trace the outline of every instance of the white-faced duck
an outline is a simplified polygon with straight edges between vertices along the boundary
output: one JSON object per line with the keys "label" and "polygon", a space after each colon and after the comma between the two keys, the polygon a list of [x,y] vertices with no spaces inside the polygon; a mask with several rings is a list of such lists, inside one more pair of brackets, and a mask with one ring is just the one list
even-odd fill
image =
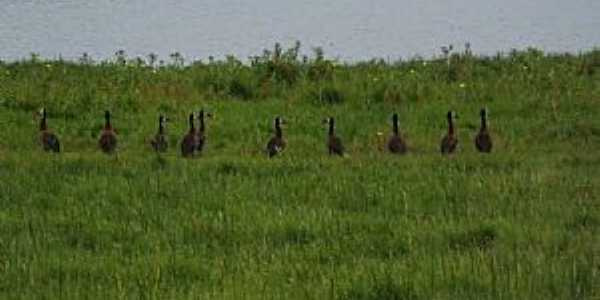
{"label": "white-faced duck", "polygon": [[189,131],[184,136],[181,142],[181,152],[183,157],[194,157],[198,148],[198,137],[197,132],[194,126],[194,115],[192,112],[189,116]]}
{"label": "white-faced duck", "polygon": [[485,108],[480,111],[481,122],[481,126],[478,134],[475,139],[475,146],[479,152],[487,153],[491,152],[492,148],[492,140],[487,128],[487,111]]}
{"label": "white-faced duck", "polygon": [[328,135],[327,144],[328,152],[330,155],[334,155],[343,156],[344,154],[344,147],[342,141],[335,133],[335,121],[333,117],[331,117],[324,120],[324,123],[327,123],[329,128],[328,131]]}
{"label": "white-faced duck", "polygon": [[57,136],[48,129],[47,122],[47,116],[46,109],[43,107],[39,113],[41,118],[39,128],[39,139],[44,151],[58,153],[60,152],[60,143]]}
{"label": "white-faced duck", "polygon": [[448,132],[446,136],[442,139],[440,149],[442,154],[451,154],[455,152],[458,144],[458,140],[455,133],[454,124],[454,120],[455,116],[454,112],[450,111],[447,114],[448,128]]}
{"label": "white-faced duck", "polygon": [[211,113],[205,113],[204,110],[200,110],[198,114],[199,124],[199,128],[197,131],[197,150],[199,153],[202,152],[204,147],[206,143],[206,134],[205,117],[209,118],[213,117]]}
{"label": "white-faced duck", "polygon": [[116,150],[117,144],[117,138],[115,130],[112,126],[111,121],[111,116],[109,111],[105,111],[105,124],[101,132],[99,140],[99,146],[102,152],[109,154],[112,153]]}
{"label": "white-faced duck", "polygon": [[284,150],[286,146],[286,142],[283,136],[281,125],[282,125],[283,121],[280,117],[276,117],[274,121],[274,125],[275,133],[273,137],[268,141],[266,149],[269,157],[273,157],[280,153]]}
{"label": "white-faced duck", "polygon": [[388,144],[388,149],[391,153],[398,154],[405,154],[407,151],[407,147],[405,142],[399,132],[398,117],[399,116],[395,113],[394,112],[392,119],[393,128],[393,132],[389,139]]}
{"label": "white-faced duck", "polygon": [[160,114],[159,119],[158,131],[150,142],[151,145],[153,149],[157,152],[166,152],[168,148],[168,139],[165,130],[165,126],[168,119],[166,118],[162,115],[161,116]]}

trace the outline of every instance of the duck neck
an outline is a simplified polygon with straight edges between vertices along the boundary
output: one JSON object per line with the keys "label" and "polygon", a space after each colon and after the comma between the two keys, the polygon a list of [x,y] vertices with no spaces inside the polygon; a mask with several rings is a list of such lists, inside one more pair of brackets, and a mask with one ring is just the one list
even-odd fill
{"label": "duck neck", "polygon": [[163,124],[164,122],[161,118],[159,121],[159,130],[158,130],[160,134],[163,134],[164,132],[164,124]]}
{"label": "duck neck", "polygon": [[199,116],[200,130],[202,132],[206,131],[205,130],[205,127],[204,114],[202,111]]}
{"label": "duck neck", "polygon": [[396,118],[394,118],[393,123],[393,132],[396,136],[397,135],[399,134],[398,119]]}
{"label": "duck neck", "polygon": [[279,120],[276,120],[275,127],[276,135],[278,138],[282,138],[282,136],[283,136],[281,127],[280,122]]}
{"label": "duck neck", "polygon": [[335,135],[334,134],[334,121],[335,120],[331,119],[329,121],[329,127],[328,134],[331,136]]}
{"label": "duck neck", "polygon": [[40,124],[39,129],[42,131],[47,130],[46,113],[44,112],[40,121]]}
{"label": "duck neck", "polygon": [[448,135],[454,135],[454,130],[455,132],[452,116],[448,116]]}
{"label": "duck neck", "polygon": [[487,130],[487,118],[485,114],[482,114],[481,119],[481,128],[482,132],[483,130]]}
{"label": "duck neck", "polygon": [[194,121],[192,114],[189,119],[190,132],[195,132]]}
{"label": "duck neck", "polygon": [[109,130],[113,129],[112,128],[111,122],[110,119],[110,115],[106,114],[108,115],[105,115],[105,124],[104,129]]}

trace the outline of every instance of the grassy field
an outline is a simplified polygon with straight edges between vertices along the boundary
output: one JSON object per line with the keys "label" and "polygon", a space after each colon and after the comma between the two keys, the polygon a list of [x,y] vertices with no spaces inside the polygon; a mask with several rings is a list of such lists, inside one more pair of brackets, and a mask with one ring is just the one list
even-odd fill
{"label": "grassy field", "polygon": [[[0,299],[46,298],[51,299],[123,298],[182,299],[596,299],[600,298],[600,50],[574,55],[545,54],[533,49],[490,57],[473,56],[467,51],[425,60],[417,58],[399,62],[373,61],[349,64],[329,60],[318,50],[309,57],[299,57],[298,48],[274,49],[243,63],[234,58],[186,63],[179,54],[162,63],[153,58],[131,59],[121,52],[109,61],[95,62],[85,55],[79,62],[37,59],[0,64]],[[187,127],[187,113],[203,108],[216,114],[208,123],[208,145],[200,159],[181,159],[178,145]],[[37,124],[31,115],[43,106],[49,110],[49,126],[60,138],[63,150],[59,155],[45,154],[37,143]],[[110,109],[120,138],[117,155],[101,155],[96,146],[105,108]],[[405,156],[392,156],[384,151],[392,112],[399,112],[401,129],[412,150]],[[276,114],[285,117],[288,147],[281,157],[269,160],[264,152]],[[487,107],[495,147],[491,155],[477,154],[473,144],[481,107]],[[446,130],[445,112],[456,110],[460,150],[450,158],[439,155],[439,143]],[[338,132],[349,152],[346,158],[328,157],[325,146],[326,129],[320,121],[327,116],[336,116]],[[169,117],[170,150],[159,157],[148,146],[161,112]]]}

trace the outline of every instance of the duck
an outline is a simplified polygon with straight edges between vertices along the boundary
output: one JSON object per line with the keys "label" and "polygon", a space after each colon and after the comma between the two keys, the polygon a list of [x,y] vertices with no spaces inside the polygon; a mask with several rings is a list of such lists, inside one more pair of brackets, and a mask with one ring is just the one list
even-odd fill
{"label": "duck", "polygon": [[189,116],[189,130],[187,134],[185,134],[181,142],[181,152],[183,157],[194,157],[198,148],[198,137],[197,132],[194,126],[194,115],[192,112]]}
{"label": "duck", "polygon": [[480,129],[478,133],[475,138],[475,144],[476,148],[479,152],[486,153],[490,153],[492,149],[492,140],[487,128],[487,110],[484,108],[480,110],[480,114],[481,122]]}
{"label": "duck", "polygon": [[392,135],[390,137],[388,143],[388,149],[391,153],[398,154],[404,154],[407,152],[407,148],[406,144],[404,140],[399,133],[398,118],[398,114],[394,113],[392,117],[393,131]]}
{"label": "duck", "polygon": [[169,120],[162,115],[160,115],[159,118],[159,122],[158,131],[153,138],[150,143],[152,147],[155,151],[160,153],[165,152],[167,151],[168,147],[168,140],[167,136],[165,132],[165,123]]}
{"label": "duck", "polygon": [[440,149],[443,155],[451,154],[455,152],[458,144],[458,140],[455,134],[453,118],[454,119],[456,114],[452,111],[448,111],[447,116],[448,128],[448,132],[446,136],[442,139]]}
{"label": "duck", "polygon": [[282,129],[281,127],[283,120],[279,116],[274,119],[274,123],[275,135],[268,141],[266,149],[269,157],[273,157],[280,153],[285,149],[286,145],[286,141],[283,137]]}
{"label": "duck", "polygon": [[110,120],[112,116],[108,110],[105,113],[105,124],[101,132],[99,142],[99,146],[102,152],[109,154],[113,153],[116,149],[117,145],[117,138],[115,129],[113,128]]}
{"label": "duck", "polygon": [[335,133],[335,121],[333,117],[328,118],[323,121],[326,122],[329,126],[328,133],[327,146],[329,155],[334,155],[343,156],[344,154],[344,150],[345,150],[341,140]]}
{"label": "duck", "polygon": [[39,113],[41,116],[39,128],[40,142],[42,146],[44,151],[48,152],[59,153],[60,151],[60,143],[58,137],[48,129],[47,122],[47,113],[45,108],[42,108]]}

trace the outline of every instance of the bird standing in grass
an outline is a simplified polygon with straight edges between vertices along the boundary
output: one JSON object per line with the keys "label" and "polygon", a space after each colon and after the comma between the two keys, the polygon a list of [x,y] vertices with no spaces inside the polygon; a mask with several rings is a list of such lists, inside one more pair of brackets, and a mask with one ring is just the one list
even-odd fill
{"label": "bird standing in grass", "polygon": [[454,124],[453,120],[455,117],[454,112],[450,111],[447,114],[448,128],[448,132],[446,136],[442,139],[440,148],[442,154],[450,154],[454,153],[456,149],[458,144],[458,140],[456,136],[455,135]]}
{"label": "bird standing in grass", "polygon": [[189,129],[188,134],[184,135],[183,139],[181,143],[181,152],[183,157],[194,157],[198,148],[198,137],[197,132],[194,126],[194,115],[192,112],[189,116]]}
{"label": "bird standing in grass", "polygon": [[208,113],[205,113],[204,110],[201,110],[198,115],[199,123],[199,129],[197,132],[197,137],[198,141],[197,148],[197,152],[202,152],[204,147],[206,143],[206,132],[205,121],[205,117],[212,117],[212,114]]}
{"label": "bird standing in grass", "polygon": [[481,122],[481,126],[478,134],[475,139],[475,143],[476,147],[479,152],[487,153],[491,152],[492,148],[492,140],[487,128],[487,111],[485,108],[480,111]]}
{"label": "bird standing in grass", "polygon": [[404,140],[399,133],[398,116],[395,112],[392,117],[393,127],[393,132],[388,142],[388,149],[391,153],[398,154],[404,154],[407,152],[407,148],[406,144]]}
{"label": "bird standing in grass", "polygon": [[341,140],[335,133],[335,121],[333,117],[331,117],[324,120],[324,123],[327,123],[329,125],[327,142],[328,152],[330,155],[334,155],[343,156],[344,154],[344,147]]}
{"label": "bird standing in grass", "polygon": [[116,133],[112,125],[110,120],[111,116],[109,111],[105,111],[105,124],[101,132],[99,142],[99,146],[102,151],[107,154],[111,154],[116,150],[117,144],[117,138]]}
{"label": "bird standing in grass", "polygon": [[57,136],[48,129],[47,122],[47,116],[46,109],[42,108],[40,112],[41,117],[40,122],[39,130],[40,138],[40,142],[43,148],[46,152],[50,152],[59,153],[60,151],[60,143]]}
{"label": "bird standing in grass", "polygon": [[168,148],[168,139],[165,132],[165,124],[167,120],[163,115],[159,115],[159,124],[158,131],[153,138],[150,143],[152,147],[155,151],[160,153],[162,152],[166,152]]}
{"label": "bird standing in grass", "polygon": [[280,117],[275,117],[274,123],[275,135],[268,141],[267,148],[267,152],[269,157],[273,157],[278,154],[284,150],[286,146],[286,142],[283,136],[282,130],[281,126],[283,121]]}

